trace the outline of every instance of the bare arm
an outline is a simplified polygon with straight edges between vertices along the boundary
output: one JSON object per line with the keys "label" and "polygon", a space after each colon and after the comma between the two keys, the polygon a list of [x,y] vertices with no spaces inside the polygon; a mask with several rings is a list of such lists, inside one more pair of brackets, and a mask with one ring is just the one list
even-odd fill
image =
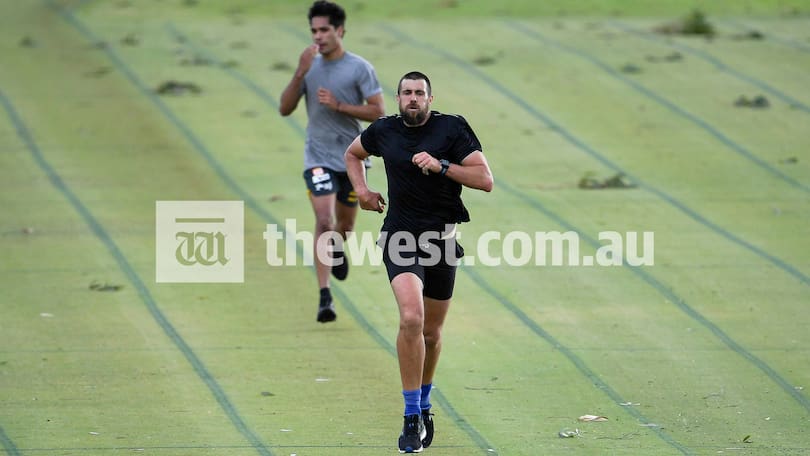
{"label": "bare arm", "polygon": [[310,68],[313,60],[318,51],[318,46],[313,44],[305,49],[302,53],[299,59],[299,64],[290,82],[281,94],[279,106],[279,111],[282,116],[287,116],[294,112],[302,95],[301,89],[306,75]]}
{"label": "bare arm", "polygon": [[337,112],[365,121],[371,122],[384,115],[384,102],[382,93],[376,94],[371,96],[367,99],[365,104],[355,105],[342,102],[336,99],[329,90],[321,88],[318,91],[319,102],[324,105]]}
{"label": "bare arm", "polygon": [[[492,190],[494,183],[493,177],[486,159],[481,151],[475,151],[463,159],[460,165],[451,163],[445,175],[446,177],[454,180],[467,187],[478,189],[488,192]],[[441,165],[438,159],[425,152],[421,152],[413,156],[412,162],[417,166],[434,173],[439,173],[441,170]]]}
{"label": "bare arm", "polygon": [[339,105],[337,111],[367,122],[372,122],[383,116],[385,112],[384,105],[384,101],[382,93],[374,94],[366,100],[366,104],[360,105],[353,105],[342,103]]}
{"label": "bare arm", "polygon": [[364,161],[370,154],[363,148],[359,135],[349,146],[344,156],[348,176],[357,195],[361,209],[371,210],[382,213],[384,209],[385,201],[381,194],[373,191],[369,189],[366,179]]}

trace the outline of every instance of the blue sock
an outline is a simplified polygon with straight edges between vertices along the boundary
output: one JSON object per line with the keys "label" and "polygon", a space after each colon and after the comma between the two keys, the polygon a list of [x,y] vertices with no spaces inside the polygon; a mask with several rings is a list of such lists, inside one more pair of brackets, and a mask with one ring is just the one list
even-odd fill
{"label": "blue sock", "polygon": [[404,390],[402,392],[404,399],[405,406],[404,415],[406,416],[421,413],[420,406],[420,400],[421,392],[418,388],[417,390],[408,391]]}
{"label": "blue sock", "polygon": [[421,410],[428,410],[431,408],[430,397],[430,393],[432,389],[432,383],[428,383],[430,384],[425,384],[421,386]]}

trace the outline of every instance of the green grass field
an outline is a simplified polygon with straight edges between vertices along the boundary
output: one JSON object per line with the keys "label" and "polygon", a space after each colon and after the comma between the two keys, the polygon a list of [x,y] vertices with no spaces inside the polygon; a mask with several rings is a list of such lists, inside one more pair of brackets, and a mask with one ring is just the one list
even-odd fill
{"label": "green grass field", "polygon": [[[345,46],[372,61],[384,86],[387,112],[395,112],[394,88],[400,75],[417,68],[431,75],[437,110],[463,114],[479,135],[496,179],[493,193],[464,191],[473,221],[460,228],[469,254],[483,232],[579,232],[581,255],[593,255],[600,246],[599,232],[655,232],[654,266],[463,266],[459,273],[434,394],[437,435],[427,454],[810,455],[810,153],[810,0],[414,1],[345,3],[349,17]],[[403,408],[394,346],[398,314],[382,267],[356,266],[345,283],[333,283],[339,318],[333,325],[316,324],[317,289],[311,267],[269,267],[262,233],[267,225],[295,218],[301,231],[314,224],[301,176],[306,113],[302,104],[290,119],[278,116],[277,101],[309,39],[305,1],[213,0],[0,0],[0,424],[0,452],[9,455],[395,455]],[[245,282],[232,284],[156,283],[155,204],[167,200],[236,200],[245,202]],[[718,30],[714,39],[651,33],[656,27],[683,17],[699,7]],[[577,186],[583,175],[603,180],[620,172],[635,188],[586,190]],[[201,93],[163,96],[155,89],[168,80],[194,83]],[[361,213],[356,229],[376,233],[383,219],[376,213]],[[768,108],[735,107],[736,99],[766,97]],[[386,189],[381,162],[369,173],[372,187]],[[579,422],[584,414],[606,416],[605,422]],[[559,431],[577,429],[579,435],[561,439]],[[755,30],[765,39],[744,39]]]}

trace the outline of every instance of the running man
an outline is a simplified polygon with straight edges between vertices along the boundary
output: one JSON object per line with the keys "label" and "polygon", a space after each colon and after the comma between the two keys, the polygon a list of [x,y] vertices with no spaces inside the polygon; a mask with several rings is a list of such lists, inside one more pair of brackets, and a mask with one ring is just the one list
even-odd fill
{"label": "running man", "polygon": [[403,429],[398,442],[400,453],[417,453],[432,443],[434,428],[430,399],[430,392],[441,349],[441,332],[453,293],[457,262],[464,254],[455,237],[455,224],[471,220],[460,196],[463,186],[490,192],[493,186],[493,177],[476,135],[463,117],[429,110],[433,99],[429,78],[421,72],[409,72],[400,79],[396,99],[401,113],[376,120],[352,142],[345,154],[346,168],[362,209],[383,213],[386,202],[381,194],[368,188],[363,162],[370,155],[382,157],[387,175],[389,207],[383,223],[379,244],[383,249],[383,259],[400,315],[399,330],[396,343],[405,408]]}
{"label": "running man", "polygon": [[344,256],[341,246],[334,246],[333,266],[320,260],[328,257],[327,249],[333,247],[317,241],[324,233],[338,232],[343,240],[353,229],[357,213],[357,198],[345,171],[343,155],[348,144],[362,131],[360,121],[371,122],[384,115],[382,89],[372,65],[363,58],[344,49],[342,40],[345,33],[346,14],[342,7],[332,2],[319,0],[313,3],[307,15],[314,44],[307,47],[300,56],[298,66],[290,82],[281,95],[279,109],[281,116],[287,116],[294,112],[301,97],[305,97],[308,116],[304,154],[304,176],[315,217],[314,246],[316,274],[320,293],[317,321],[323,323],[335,321],[336,315],[329,286],[330,272],[339,280],[344,280],[348,273],[348,261]]}

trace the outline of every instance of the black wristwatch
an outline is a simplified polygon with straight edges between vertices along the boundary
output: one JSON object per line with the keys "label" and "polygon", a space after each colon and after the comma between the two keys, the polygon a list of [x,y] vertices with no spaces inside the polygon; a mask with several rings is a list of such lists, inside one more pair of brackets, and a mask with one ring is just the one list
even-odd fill
{"label": "black wristwatch", "polygon": [[441,169],[439,173],[441,175],[445,175],[449,169],[450,163],[449,161],[445,159],[441,159],[440,161]]}

